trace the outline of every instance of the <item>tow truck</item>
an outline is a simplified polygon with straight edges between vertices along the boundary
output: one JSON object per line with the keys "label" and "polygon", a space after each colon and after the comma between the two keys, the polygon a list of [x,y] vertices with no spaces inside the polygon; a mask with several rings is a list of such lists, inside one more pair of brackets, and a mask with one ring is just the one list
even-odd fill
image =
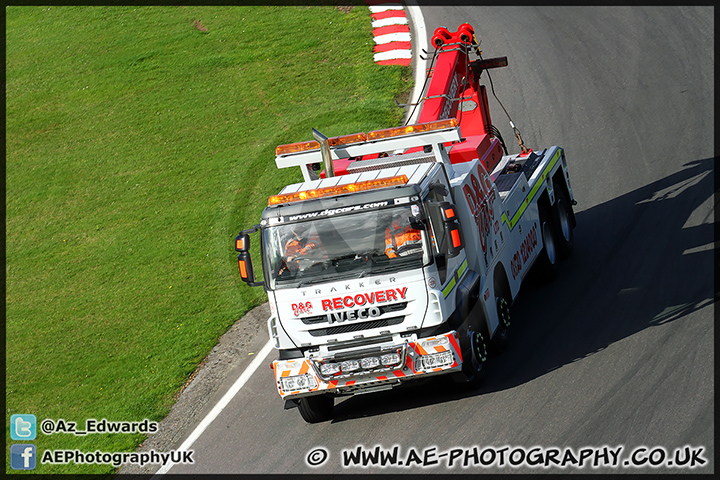
{"label": "tow truck", "polygon": [[[266,324],[278,356],[272,363],[275,386],[287,409],[297,407],[306,423],[332,420],[335,397],[385,390],[420,379],[446,374],[474,389],[482,382],[489,352],[503,350],[509,338],[510,308],[531,268],[547,281],[555,278],[559,261],[572,251],[575,222],[573,195],[564,150],[557,146],[535,151],[526,147],[515,125],[510,121],[521,151],[510,155],[498,129],[491,122],[486,87],[478,82],[487,70],[507,66],[507,57],[483,59],[472,25],[463,24],[454,32],[439,26],[431,40],[435,49],[420,100],[416,124],[330,138],[313,128],[314,140],[277,146],[275,162],[278,168],[300,167],[304,181],[286,186],[269,200],[259,224],[240,232],[235,240],[241,279],[251,286],[264,286],[272,314]],[[250,236],[257,232],[259,237],[263,279],[256,281],[250,251]],[[415,241],[398,246],[394,256],[386,251],[395,247],[391,236],[400,229],[413,232]]]}

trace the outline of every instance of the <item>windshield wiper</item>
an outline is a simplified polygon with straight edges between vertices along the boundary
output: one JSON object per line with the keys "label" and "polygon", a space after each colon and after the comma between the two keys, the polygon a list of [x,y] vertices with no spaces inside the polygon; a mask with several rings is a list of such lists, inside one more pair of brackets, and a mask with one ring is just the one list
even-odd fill
{"label": "windshield wiper", "polygon": [[410,259],[398,259],[392,262],[383,264],[371,269],[372,274],[387,272],[388,271],[399,270],[407,268],[415,268],[422,265],[421,259],[417,258]]}

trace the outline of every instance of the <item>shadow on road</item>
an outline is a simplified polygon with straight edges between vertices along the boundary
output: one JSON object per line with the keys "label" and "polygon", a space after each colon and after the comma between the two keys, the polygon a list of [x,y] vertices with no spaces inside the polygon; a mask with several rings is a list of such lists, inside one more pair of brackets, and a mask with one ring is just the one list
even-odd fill
{"label": "shadow on road", "polygon": [[500,356],[489,360],[487,379],[480,389],[465,393],[443,378],[414,387],[352,397],[336,403],[335,421],[395,412],[471,396],[486,394],[518,386],[575,361],[585,358],[643,330],[671,322],[687,320],[689,314],[714,303],[714,221],[712,208],[706,214],[697,209],[712,199],[714,158],[688,162],[676,173],[614,199],[576,213],[575,251],[561,266],[557,280],[550,285],[525,285],[513,307],[512,340],[509,348]]}

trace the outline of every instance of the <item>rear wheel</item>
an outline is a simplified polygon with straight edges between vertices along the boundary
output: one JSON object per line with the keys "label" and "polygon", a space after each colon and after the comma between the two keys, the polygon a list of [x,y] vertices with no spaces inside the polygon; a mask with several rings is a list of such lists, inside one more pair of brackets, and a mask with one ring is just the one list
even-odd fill
{"label": "rear wheel", "polygon": [[505,350],[509,344],[510,336],[510,306],[507,300],[503,296],[496,298],[496,302],[499,324],[495,333],[491,340],[491,342],[493,353],[499,353]]}
{"label": "rear wheel", "polygon": [[545,206],[539,205],[540,234],[543,242],[543,248],[536,263],[538,271],[541,281],[548,283],[554,280],[557,277],[558,263],[557,234],[553,218]]}
{"label": "rear wheel", "polygon": [[574,241],[572,219],[572,207],[566,193],[559,187],[557,183],[553,183],[553,187],[555,194],[556,202],[554,208],[554,214],[558,238],[557,247],[560,258],[564,258],[568,257],[572,250]]}
{"label": "rear wheel", "polygon": [[333,396],[329,395],[316,395],[314,396],[299,398],[298,409],[303,419],[309,423],[318,423],[332,419],[333,414],[334,400]]}

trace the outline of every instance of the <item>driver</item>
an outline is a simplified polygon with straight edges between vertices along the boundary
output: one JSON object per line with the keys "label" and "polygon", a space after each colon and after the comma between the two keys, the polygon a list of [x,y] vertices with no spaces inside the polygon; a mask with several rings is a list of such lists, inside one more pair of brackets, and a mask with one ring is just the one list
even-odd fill
{"label": "driver", "polygon": [[411,226],[407,217],[400,211],[395,216],[392,221],[390,226],[385,229],[385,254],[390,258],[396,258],[399,256],[405,256],[420,251],[422,247],[422,241],[421,232]]}
{"label": "driver", "polygon": [[310,226],[303,224],[295,224],[290,227],[292,237],[286,242],[283,259],[283,264],[278,273],[282,274],[288,271],[296,274],[299,268],[298,260],[307,256],[320,254],[321,248],[321,244],[318,235],[310,235]]}

